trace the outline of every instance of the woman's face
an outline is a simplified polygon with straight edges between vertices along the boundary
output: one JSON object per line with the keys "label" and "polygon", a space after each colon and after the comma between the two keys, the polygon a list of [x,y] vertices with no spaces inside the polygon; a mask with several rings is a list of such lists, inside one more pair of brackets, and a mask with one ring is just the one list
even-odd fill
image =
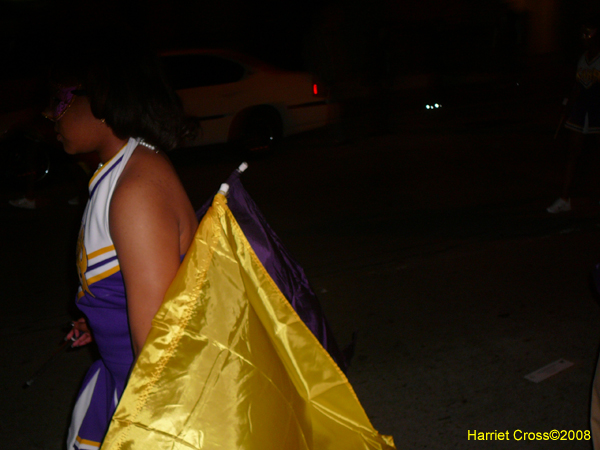
{"label": "woman's face", "polygon": [[74,95],[70,104],[58,119],[55,125],[55,130],[57,133],[57,138],[63,145],[66,153],[71,154],[86,153],[99,150],[102,143],[105,139],[106,135],[110,130],[105,123],[95,117],[92,113],[88,97],[84,95]]}

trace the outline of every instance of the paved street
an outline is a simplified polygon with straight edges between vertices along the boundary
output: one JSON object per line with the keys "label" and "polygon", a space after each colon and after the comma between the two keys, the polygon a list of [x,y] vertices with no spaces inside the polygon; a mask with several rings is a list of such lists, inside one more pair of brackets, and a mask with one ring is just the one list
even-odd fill
{"label": "paved street", "polygon": [[[305,269],[342,346],[350,342],[352,331],[359,334],[349,378],[378,431],[394,436],[398,449],[590,449],[590,442],[517,442],[513,431],[587,430],[589,393],[600,340],[600,311],[587,286],[589,271],[600,259],[600,188],[594,184],[600,158],[592,153],[586,155],[575,191],[574,212],[553,217],[544,211],[559,193],[564,160],[565,132],[553,141],[562,93],[525,85],[522,92],[464,100],[455,92],[441,110],[426,111],[415,98],[399,92],[392,106],[389,134],[373,134],[369,126],[369,105],[356,104],[341,144],[339,130],[321,130],[288,139],[276,155],[251,163],[242,181],[278,234]],[[35,211],[14,210],[6,204],[15,191],[1,191],[3,308],[0,331],[2,408],[0,426],[3,449],[61,449],[77,385],[94,355],[89,348],[60,354],[28,390],[21,387],[61,342],[61,327],[77,316],[71,303],[75,291],[74,246],[80,210],[65,203],[76,191],[66,180],[53,179],[40,191],[45,207]],[[216,150],[180,152],[172,157],[195,206],[199,207],[238,164],[237,158],[221,156]],[[574,366],[537,384],[524,376],[563,357]],[[478,442],[466,438],[471,431],[509,431],[510,441]]]}

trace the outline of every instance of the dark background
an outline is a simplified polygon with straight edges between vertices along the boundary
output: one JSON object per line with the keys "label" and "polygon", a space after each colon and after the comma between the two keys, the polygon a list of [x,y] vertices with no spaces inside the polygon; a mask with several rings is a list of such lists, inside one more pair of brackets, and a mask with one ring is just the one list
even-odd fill
{"label": "dark background", "polygon": [[[350,91],[377,81],[393,84],[388,133],[370,133],[376,102],[357,102],[350,142],[338,144],[327,129],[289,139],[276,155],[251,163],[243,182],[273,227],[305,270],[342,347],[356,330],[359,336],[349,378],[376,429],[395,437],[398,448],[459,449],[590,449],[590,442],[468,442],[467,430],[586,430],[589,424],[589,397],[598,352],[600,311],[587,284],[590,269],[600,260],[598,154],[583,162],[572,213],[556,216],[545,213],[562,185],[567,132],[554,139],[564,91],[572,83],[579,46],[580,25],[592,3],[580,1],[445,1],[247,2],[226,0],[208,2],[126,2],[2,1],[0,15],[2,77],[41,75],[56,42],[66,37],[75,40],[90,25],[122,21],[140,30],[161,49],[181,47],[231,47],[288,68],[317,70],[334,84],[349,81]],[[46,201],[38,210],[19,210],[7,204],[18,192],[0,190],[3,262],[0,282],[4,307],[0,320],[0,433],[3,449],[62,449],[74,395],[92,357],[89,348],[61,354],[28,391],[20,387],[44,362],[64,336],[61,327],[77,316],[71,311],[74,285],[73,248],[81,212],[66,203],[76,192],[66,179],[48,184],[39,193]],[[212,159],[198,151],[173,160],[194,205],[200,206],[238,164],[215,152]],[[437,115],[408,103],[415,87],[427,92],[453,94]],[[574,367],[535,385],[523,376],[561,358],[574,362]],[[26,87],[10,90],[13,106],[31,94]],[[11,103],[0,97],[0,110],[10,110]]]}
{"label": "dark background", "polygon": [[286,68],[311,70],[314,58],[309,50],[311,38],[320,30],[327,30],[328,37],[317,39],[322,48],[335,40],[343,56],[343,72],[360,76],[369,71],[373,54],[384,50],[394,74],[433,72],[444,75],[463,72],[520,72],[526,56],[553,53],[560,61],[573,61],[579,54],[579,27],[584,17],[596,11],[595,2],[580,0],[551,0],[546,2],[490,0],[426,0],[417,2],[402,0],[348,0],[344,1],[292,0],[244,1],[240,0],[166,1],[149,0],[144,1],[2,0],[0,4],[0,49],[3,71],[30,70],[51,57],[50,49],[59,38],[76,39],[83,30],[98,24],[125,23],[154,41],[158,49],[189,47],[227,47],[255,55]]}

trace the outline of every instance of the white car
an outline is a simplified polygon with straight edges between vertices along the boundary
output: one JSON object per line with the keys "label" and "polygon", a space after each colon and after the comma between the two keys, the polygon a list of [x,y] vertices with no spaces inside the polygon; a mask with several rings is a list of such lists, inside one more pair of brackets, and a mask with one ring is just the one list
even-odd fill
{"label": "white car", "polygon": [[225,50],[189,50],[162,54],[161,58],[167,77],[182,100],[186,114],[200,120],[201,129],[195,140],[187,145],[192,146],[231,142],[239,144],[244,150],[259,152],[269,150],[279,138],[323,126],[332,121],[334,112],[322,87],[311,74],[287,71],[273,67],[249,57]]}

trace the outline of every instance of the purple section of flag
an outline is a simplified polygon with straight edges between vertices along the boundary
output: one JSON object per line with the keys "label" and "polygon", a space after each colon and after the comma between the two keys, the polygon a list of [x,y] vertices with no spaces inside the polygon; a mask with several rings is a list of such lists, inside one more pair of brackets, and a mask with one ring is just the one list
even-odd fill
{"label": "purple section of flag", "polygon": [[[240,180],[240,173],[236,170],[228,179],[229,190],[227,195],[228,205],[238,223],[260,261],[299,316],[344,372],[347,368],[347,363],[335,340],[322,311],[318,300],[311,288],[304,272],[300,266],[291,256],[278,237],[269,225],[253,200],[244,188]],[[212,198],[196,213],[200,221],[212,203]]]}

